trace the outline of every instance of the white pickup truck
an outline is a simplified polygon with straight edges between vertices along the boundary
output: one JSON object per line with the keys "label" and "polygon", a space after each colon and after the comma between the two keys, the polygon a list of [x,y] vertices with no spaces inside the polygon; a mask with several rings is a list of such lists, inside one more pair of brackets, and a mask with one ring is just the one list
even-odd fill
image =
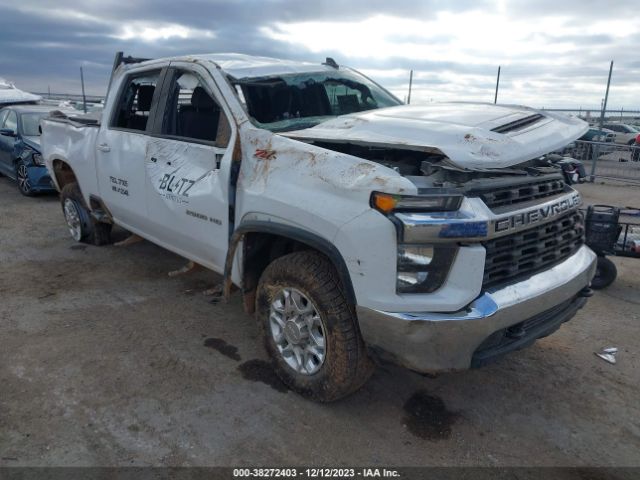
{"label": "white pickup truck", "polygon": [[93,122],[58,115],[42,121],[43,158],[58,189],[69,230],[75,240],[106,244],[113,223],[223,275],[225,296],[239,286],[246,311],[255,314],[276,371],[293,390],[320,401],[334,400],[357,390],[372,373],[372,358],[387,359],[422,373],[476,367],[552,333],[586,303],[597,257],[584,245],[580,195],[564,181],[562,171],[548,154],[581,136],[589,126],[580,120],[522,107],[460,102],[409,107],[367,77],[332,60],[314,64],[232,54],[191,56],[143,61],[118,55],[101,121]]}

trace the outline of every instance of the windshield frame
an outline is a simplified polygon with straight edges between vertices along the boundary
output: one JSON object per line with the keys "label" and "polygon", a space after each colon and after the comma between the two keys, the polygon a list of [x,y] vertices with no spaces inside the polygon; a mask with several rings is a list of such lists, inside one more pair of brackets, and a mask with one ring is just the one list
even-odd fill
{"label": "windshield frame", "polygon": [[329,78],[332,73],[347,74],[342,76],[345,80],[358,81],[368,88],[375,87],[379,92],[394,104],[366,109],[360,112],[376,110],[382,108],[405,105],[405,103],[387,89],[367,76],[352,68],[341,66],[339,70],[314,70],[292,73],[288,72],[250,77],[235,78],[227,73],[226,78],[239,104],[250,122],[258,128],[270,131],[274,133],[299,130],[314,127],[324,122],[346,114],[319,115],[304,117],[294,117],[273,122],[260,122],[251,115],[242,89],[243,85],[271,80],[279,80],[295,77],[308,77],[316,75],[325,75]]}

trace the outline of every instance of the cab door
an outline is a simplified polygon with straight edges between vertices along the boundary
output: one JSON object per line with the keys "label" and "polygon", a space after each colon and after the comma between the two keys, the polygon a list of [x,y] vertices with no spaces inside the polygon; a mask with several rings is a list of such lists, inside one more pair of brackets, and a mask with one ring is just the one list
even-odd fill
{"label": "cab door", "polygon": [[160,95],[163,70],[157,68],[144,70],[135,70],[125,76],[117,88],[117,96],[115,102],[111,107],[111,117],[103,120],[96,141],[96,166],[100,196],[112,214],[116,222],[139,233],[145,234],[148,218],[145,197],[145,157],[157,103]]}
{"label": "cab door", "polygon": [[210,268],[219,271],[223,269],[228,242],[228,171],[232,154],[229,141],[233,133],[224,104],[220,101],[221,97],[209,73],[199,65],[172,63],[165,77],[160,109],[152,136],[149,141],[145,159],[145,170],[147,190],[146,203],[154,237],[167,247]]}

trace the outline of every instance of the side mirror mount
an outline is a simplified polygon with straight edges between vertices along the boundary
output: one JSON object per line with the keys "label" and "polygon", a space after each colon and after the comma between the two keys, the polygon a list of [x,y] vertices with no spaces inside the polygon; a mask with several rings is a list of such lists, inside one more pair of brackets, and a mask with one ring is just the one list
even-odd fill
{"label": "side mirror mount", "polygon": [[16,135],[15,131],[11,129],[3,128],[4,129],[0,129],[0,135],[5,136],[12,137],[16,137]]}

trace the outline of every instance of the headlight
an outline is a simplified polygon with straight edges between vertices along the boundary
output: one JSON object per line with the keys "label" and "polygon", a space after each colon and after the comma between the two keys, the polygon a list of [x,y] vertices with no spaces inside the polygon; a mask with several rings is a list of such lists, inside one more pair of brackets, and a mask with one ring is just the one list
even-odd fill
{"label": "headlight", "polygon": [[34,152],[32,155],[32,162],[36,165],[43,165],[43,161],[42,157],[40,153]]}
{"label": "headlight", "polygon": [[445,245],[410,245],[402,244],[398,246],[397,263],[397,274],[396,289],[397,293],[430,293],[438,289],[444,282],[454,261],[457,251],[457,246]]}
{"label": "headlight", "polygon": [[458,210],[462,202],[462,195],[452,194],[411,196],[390,194],[378,192],[373,192],[370,201],[372,207],[386,214],[396,211],[402,211],[429,212],[452,211]]}

